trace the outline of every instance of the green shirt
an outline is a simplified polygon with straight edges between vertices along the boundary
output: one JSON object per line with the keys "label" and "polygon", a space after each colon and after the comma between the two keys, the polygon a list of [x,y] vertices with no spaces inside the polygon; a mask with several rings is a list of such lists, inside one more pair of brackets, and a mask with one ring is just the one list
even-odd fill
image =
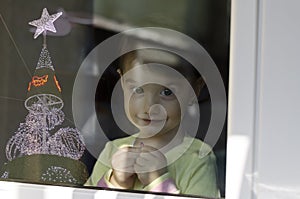
{"label": "green shirt", "polygon": [[[210,197],[219,197],[219,192],[217,184],[216,159],[210,147],[199,139],[189,137],[185,137],[182,143],[173,148],[164,154],[166,157],[168,164],[168,174],[161,176],[161,179],[157,179],[145,187],[137,180],[134,186],[133,190],[140,190],[149,191],[155,184],[160,182],[166,178],[172,178],[175,182],[180,194],[186,194]],[[100,155],[95,165],[92,173],[85,185],[88,186],[97,186],[98,181],[104,176],[108,180],[111,170],[111,157],[121,146],[133,144],[135,140],[134,136],[118,139],[107,143],[104,149]]]}

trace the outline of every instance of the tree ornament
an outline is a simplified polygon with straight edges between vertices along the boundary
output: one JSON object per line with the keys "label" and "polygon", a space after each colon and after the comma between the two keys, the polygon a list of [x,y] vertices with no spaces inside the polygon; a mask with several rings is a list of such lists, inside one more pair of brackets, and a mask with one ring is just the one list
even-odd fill
{"label": "tree ornament", "polygon": [[[12,174],[13,169],[9,169],[10,162],[15,167],[18,167],[12,163],[15,160],[22,161],[42,159],[57,158],[61,161],[70,162],[79,160],[82,156],[85,150],[83,138],[78,130],[70,127],[56,128],[64,122],[65,113],[62,110],[64,103],[61,96],[61,88],[55,74],[55,70],[47,47],[46,40],[47,31],[56,32],[53,22],[63,13],[59,12],[50,16],[46,8],[44,8],[40,19],[32,21],[29,24],[37,27],[34,37],[36,39],[42,32],[44,37],[43,45],[34,75],[28,83],[28,87],[27,98],[24,104],[28,112],[24,123],[20,123],[19,128],[9,140],[6,146],[6,155],[9,162],[6,164],[7,168],[0,176],[4,178],[13,178],[19,174]],[[39,181],[46,182],[73,183],[73,184],[84,183],[87,177],[87,172],[85,167],[78,163],[79,167],[82,168],[79,172],[83,174],[81,180],[75,179],[70,171],[65,167],[77,165],[76,162],[69,164],[61,162],[62,166],[55,165],[60,161],[53,161],[46,166],[46,170],[40,175]],[[48,164],[46,160],[36,164]],[[53,133],[51,131],[56,129],[57,131]],[[25,165],[19,165],[21,168]]]}
{"label": "tree ornament", "polygon": [[46,8],[44,8],[40,19],[29,22],[30,25],[35,26],[37,27],[36,31],[34,35],[34,39],[36,39],[40,34],[45,33],[46,33],[47,30],[52,32],[56,33],[56,30],[54,26],[53,22],[62,15],[62,12],[61,12],[51,15],[50,16]]}

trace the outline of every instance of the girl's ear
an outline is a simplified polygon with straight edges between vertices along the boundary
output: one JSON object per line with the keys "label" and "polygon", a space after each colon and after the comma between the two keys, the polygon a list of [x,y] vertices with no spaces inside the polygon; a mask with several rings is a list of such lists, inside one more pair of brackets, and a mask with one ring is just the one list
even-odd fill
{"label": "girl's ear", "polygon": [[200,77],[195,81],[194,82],[192,86],[194,90],[196,96],[196,100],[194,95],[191,96],[191,98],[192,98],[189,104],[192,104],[198,101],[198,97],[200,96],[201,91],[205,84],[205,83],[202,77]]}
{"label": "girl's ear", "polygon": [[123,78],[123,77],[121,69],[117,69],[117,73],[120,75],[120,79],[122,88],[124,88],[123,85],[124,87]]}
{"label": "girl's ear", "polygon": [[122,77],[122,74],[121,69],[117,69],[117,73],[121,76],[119,77]]}
{"label": "girl's ear", "polygon": [[198,98],[200,95],[200,93],[205,84],[205,82],[202,77],[199,77],[194,83],[193,87],[196,95]]}

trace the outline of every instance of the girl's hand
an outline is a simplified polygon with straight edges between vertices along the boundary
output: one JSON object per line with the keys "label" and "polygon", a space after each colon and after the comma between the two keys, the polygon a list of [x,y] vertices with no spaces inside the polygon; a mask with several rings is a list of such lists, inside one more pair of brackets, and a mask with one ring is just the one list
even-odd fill
{"label": "girl's hand", "polygon": [[121,188],[128,189],[132,188],[136,177],[134,167],[136,160],[139,155],[140,151],[140,148],[134,147],[123,147],[118,150],[112,157],[112,164],[113,172],[110,181],[114,186]]}
{"label": "girl's hand", "polygon": [[136,162],[134,166],[134,170],[138,178],[141,182],[145,186],[149,184],[153,181],[167,172],[167,161],[165,156],[158,150],[157,149],[150,146],[144,146],[141,148],[141,152],[139,156],[137,157]]}

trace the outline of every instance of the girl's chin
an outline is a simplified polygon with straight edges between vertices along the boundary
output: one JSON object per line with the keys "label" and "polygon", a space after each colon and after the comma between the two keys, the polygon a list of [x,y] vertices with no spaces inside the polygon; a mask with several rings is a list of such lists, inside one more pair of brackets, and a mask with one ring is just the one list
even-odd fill
{"label": "girl's chin", "polygon": [[161,129],[154,128],[144,127],[140,127],[139,125],[139,129],[140,131],[138,137],[141,138],[150,138],[162,133],[161,130]]}

